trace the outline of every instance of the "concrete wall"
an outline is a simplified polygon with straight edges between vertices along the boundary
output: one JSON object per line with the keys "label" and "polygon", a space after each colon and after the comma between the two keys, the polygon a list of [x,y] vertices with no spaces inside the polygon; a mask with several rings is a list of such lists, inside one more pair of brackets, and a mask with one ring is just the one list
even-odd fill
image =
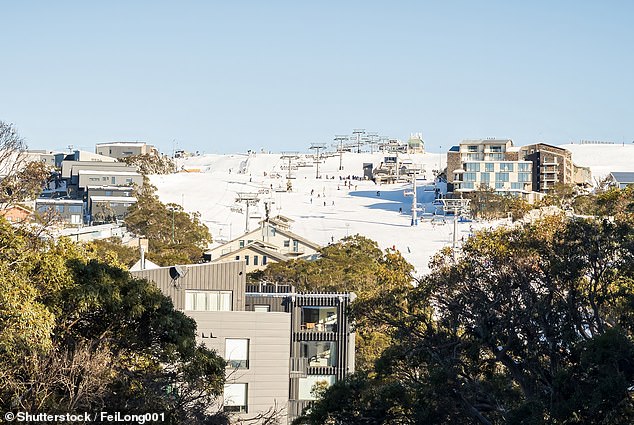
{"label": "concrete wall", "polygon": [[255,416],[259,413],[264,413],[275,406],[284,409],[284,417],[288,403],[289,385],[289,358],[291,315],[287,313],[271,312],[233,311],[235,312],[187,312],[188,316],[196,320],[198,326],[197,340],[217,352],[220,356],[225,357],[225,338],[249,338],[249,369],[227,367],[227,383],[246,383],[248,412],[236,416],[246,418]]}

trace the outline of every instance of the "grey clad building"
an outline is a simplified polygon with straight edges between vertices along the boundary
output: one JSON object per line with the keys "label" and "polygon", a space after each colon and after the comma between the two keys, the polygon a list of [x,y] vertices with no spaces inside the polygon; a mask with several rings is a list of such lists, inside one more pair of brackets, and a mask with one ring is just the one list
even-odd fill
{"label": "grey clad building", "polygon": [[147,279],[155,283],[163,293],[172,299],[176,308],[197,321],[197,341],[214,350],[228,361],[222,408],[235,414],[236,422],[269,412],[273,409],[280,410],[285,425],[288,405],[290,364],[289,358],[291,315],[284,312],[245,311],[246,270],[244,260],[224,263],[210,263],[149,269],[131,272],[133,276]]}
{"label": "grey clad building", "polygon": [[354,293],[297,293],[291,285],[248,285],[246,296],[246,309],[256,312],[260,311],[273,313],[282,311],[291,314],[290,364],[288,418],[290,422],[302,413],[315,398],[315,391],[345,378],[355,370],[355,337],[347,313],[351,302],[357,297]]}

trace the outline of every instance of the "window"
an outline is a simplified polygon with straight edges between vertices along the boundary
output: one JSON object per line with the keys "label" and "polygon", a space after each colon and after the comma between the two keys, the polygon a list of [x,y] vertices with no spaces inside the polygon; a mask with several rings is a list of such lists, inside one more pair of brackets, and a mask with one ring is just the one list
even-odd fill
{"label": "window", "polygon": [[512,182],[511,185],[511,189],[519,190],[523,190],[524,183],[520,183]]}
{"label": "window", "polygon": [[267,263],[267,256],[265,255],[263,255],[262,260],[262,265],[266,265]]}
{"label": "window", "polygon": [[463,180],[466,182],[474,182],[476,179],[476,173],[474,172],[466,172],[468,173],[464,173],[464,175]]}
{"label": "window", "polygon": [[496,182],[495,184],[495,188],[498,189],[504,189],[504,183],[502,182]]}
{"label": "window", "polygon": [[241,248],[245,246],[245,242],[244,240],[240,240],[239,243],[239,247]]}
{"label": "window", "polygon": [[290,247],[290,242],[289,240],[285,240],[284,243],[284,247],[286,248]]}
{"label": "window", "polygon": [[240,260],[240,256],[238,255],[239,256],[235,256],[235,260]]}
{"label": "window", "polygon": [[298,246],[299,244],[297,240],[293,240],[293,250],[294,252],[298,252],[299,250],[299,246]]}
{"label": "window", "polygon": [[59,213],[63,213],[64,211],[64,206],[62,205],[56,205],[55,208],[56,212]]}
{"label": "window", "polygon": [[248,240],[247,243],[249,244],[253,242],[253,240]]}
{"label": "window", "polygon": [[108,179],[108,177],[104,177],[106,176],[102,177],[103,182],[104,181],[107,181]]}
{"label": "window", "polygon": [[259,260],[258,255],[254,255],[253,260],[253,265],[256,266],[258,265]]}
{"label": "window", "polygon": [[485,166],[485,171],[488,172],[494,172],[494,164],[492,163],[486,163]]}
{"label": "window", "polygon": [[270,306],[268,305],[254,305],[254,311],[257,312],[270,312]]}
{"label": "window", "polygon": [[247,413],[247,397],[248,385],[245,383],[233,383],[231,384],[225,384],[224,389],[224,411],[229,412],[236,412]]}
{"label": "window", "polygon": [[336,342],[326,341],[306,341],[301,343],[301,357],[307,358],[309,367],[337,367]]}
{"label": "window", "polygon": [[112,191],[105,191],[105,196],[112,196],[113,192],[112,194]]}
{"label": "window", "polygon": [[502,146],[496,145],[498,146],[492,145],[494,146],[490,146],[490,151],[493,152],[502,152]]}
{"label": "window", "polygon": [[232,291],[185,291],[185,311],[232,311]]}
{"label": "window", "polygon": [[249,265],[249,255],[245,255],[244,257],[245,259],[246,265]]}
{"label": "window", "polygon": [[500,166],[500,170],[502,171],[513,172],[514,168],[514,164],[512,163],[501,163]]}
{"label": "window", "polygon": [[116,184],[116,177],[112,176],[111,178],[111,182],[113,185]]}
{"label": "window", "polygon": [[531,182],[531,173],[528,173],[522,172],[518,174],[518,181],[521,182]]}
{"label": "window", "polygon": [[243,368],[248,369],[249,367],[248,361],[249,357],[249,339],[241,339],[225,338],[225,359],[229,367],[236,368]]}
{"label": "window", "polygon": [[478,146],[476,145],[469,145],[467,150],[469,151],[467,152],[478,152]]}
{"label": "window", "polygon": [[473,172],[479,172],[480,170],[480,164],[478,163],[467,163],[465,164],[466,168],[466,171]]}
{"label": "window", "polygon": [[530,165],[532,164],[526,163],[521,163],[519,164],[518,165],[518,171],[523,172],[524,171],[530,171]]}
{"label": "window", "polygon": [[504,160],[504,154],[500,153],[491,153],[493,154],[489,154],[489,160],[494,161],[500,161]]}
{"label": "window", "polygon": [[301,308],[301,329],[308,331],[335,332],[337,324],[337,315],[335,307],[316,307],[309,306]]}
{"label": "window", "polygon": [[310,375],[305,378],[299,378],[299,400],[316,400],[316,390],[320,389],[324,387],[329,388],[335,381],[335,375]]}
{"label": "window", "polygon": [[481,173],[480,176],[480,182],[483,183],[489,183],[490,181],[490,173]]}
{"label": "window", "polygon": [[461,186],[462,189],[474,189],[474,182],[463,182]]}
{"label": "window", "polygon": [[82,211],[82,206],[80,206],[71,205],[68,209],[70,213],[81,213]]}
{"label": "window", "polygon": [[130,184],[134,181],[133,180],[132,178],[126,178],[126,184]]}
{"label": "window", "polygon": [[509,174],[505,172],[498,172],[500,173],[495,173],[495,178],[496,182],[508,182],[509,180]]}

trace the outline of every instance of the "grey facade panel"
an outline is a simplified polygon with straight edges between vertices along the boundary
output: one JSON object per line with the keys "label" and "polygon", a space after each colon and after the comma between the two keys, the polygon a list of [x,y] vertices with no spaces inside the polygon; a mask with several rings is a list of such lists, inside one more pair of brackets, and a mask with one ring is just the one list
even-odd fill
{"label": "grey facade panel", "polygon": [[185,310],[185,290],[225,290],[232,291],[232,307],[234,311],[243,311],[245,307],[245,283],[246,277],[244,261],[234,261],[223,263],[209,263],[178,266],[186,274],[174,280],[175,272],[175,267],[164,267],[155,269],[135,271],[130,273],[135,277],[147,279],[155,283],[164,294],[172,299],[176,309]]}

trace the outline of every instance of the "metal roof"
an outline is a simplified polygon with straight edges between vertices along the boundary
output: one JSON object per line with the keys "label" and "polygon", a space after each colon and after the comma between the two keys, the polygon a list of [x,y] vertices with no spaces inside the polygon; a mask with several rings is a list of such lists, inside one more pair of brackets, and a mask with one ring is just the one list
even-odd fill
{"label": "metal roof", "polygon": [[613,179],[618,182],[621,183],[634,183],[634,172],[611,172],[610,175],[612,175]]}

